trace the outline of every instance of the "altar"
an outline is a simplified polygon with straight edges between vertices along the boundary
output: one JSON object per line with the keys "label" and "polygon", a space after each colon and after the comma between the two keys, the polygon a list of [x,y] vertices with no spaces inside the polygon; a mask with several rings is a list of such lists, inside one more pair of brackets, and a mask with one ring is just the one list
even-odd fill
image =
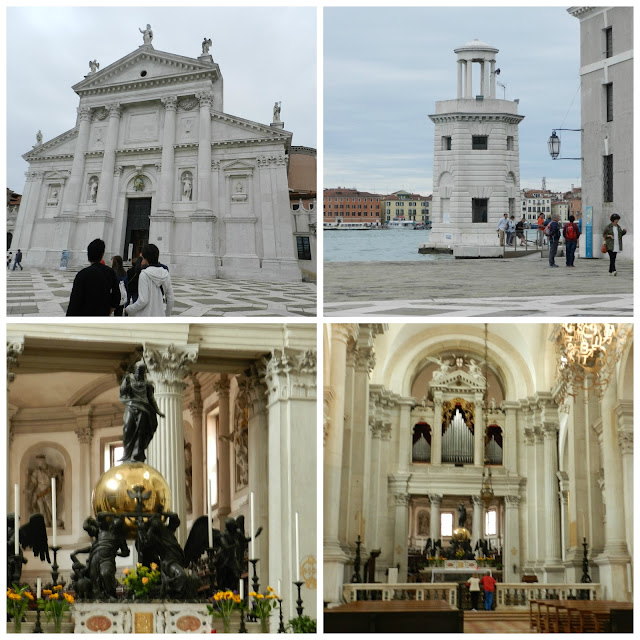
{"label": "altar", "polygon": [[487,572],[492,575],[492,567],[478,567],[477,560],[445,560],[443,565],[424,568],[419,571],[422,582],[450,582],[452,578],[455,582],[455,576],[458,576],[466,580],[472,573],[477,572],[483,573]]}

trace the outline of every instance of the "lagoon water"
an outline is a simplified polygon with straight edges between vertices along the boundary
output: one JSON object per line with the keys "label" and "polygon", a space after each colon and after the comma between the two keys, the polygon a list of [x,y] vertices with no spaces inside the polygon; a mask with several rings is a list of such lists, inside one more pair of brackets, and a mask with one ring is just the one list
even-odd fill
{"label": "lagoon water", "polygon": [[429,240],[430,230],[378,230],[356,231],[323,231],[324,253],[324,262],[374,261],[378,262],[391,261],[424,261],[448,259],[454,259],[449,255],[425,255],[418,253],[418,247]]}

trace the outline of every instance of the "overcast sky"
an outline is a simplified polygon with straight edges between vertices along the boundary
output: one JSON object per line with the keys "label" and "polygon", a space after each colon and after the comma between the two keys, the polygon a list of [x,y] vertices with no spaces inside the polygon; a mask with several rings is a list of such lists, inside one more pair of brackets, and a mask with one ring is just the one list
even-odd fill
{"label": "overcast sky", "polygon": [[[476,38],[500,50],[496,57],[501,73],[497,78],[506,88],[495,85],[497,98],[520,99],[519,114],[526,116],[519,126],[521,188],[540,188],[543,175],[547,180],[547,188],[566,190],[580,184],[580,161],[550,159],[546,145],[553,128],[580,128],[579,64],[579,21],[567,13],[566,7],[516,8],[504,7],[402,8],[353,8],[326,8],[324,14],[324,187],[355,187],[361,190],[388,193],[401,189],[428,195],[432,190],[434,124],[427,117],[435,112],[435,102],[457,98],[457,56],[454,49]],[[562,156],[580,157],[580,133],[558,132],[562,137]],[[474,93],[480,69],[474,64]]]}
{"label": "overcast sky", "polygon": [[316,11],[314,7],[228,8],[164,8],[150,7],[80,8],[7,8],[7,186],[21,194],[28,164],[20,157],[36,144],[36,133],[40,128],[45,142],[75,127],[79,98],[71,88],[89,72],[88,60],[97,59],[102,69],[137,49],[144,42],[138,28],[150,23],[154,34],[153,46],[157,50],[195,58],[202,54],[201,44],[205,36],[213,41],[210,53],[219,65],[224,81],[224,109],[226,113],[264,124],[271,124],[274,101],[282,101],[281,117],[286,130],[293,132],[293,145],[316,147],[317,67],[316,62]]}

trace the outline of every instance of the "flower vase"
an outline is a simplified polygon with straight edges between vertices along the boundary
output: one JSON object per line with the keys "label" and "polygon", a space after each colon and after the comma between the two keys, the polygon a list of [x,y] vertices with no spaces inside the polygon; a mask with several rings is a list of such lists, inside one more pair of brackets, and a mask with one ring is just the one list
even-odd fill
{"label": "flower vase", "polygon": [[269,616],[265,616],[260,618],[261,633],[269,633]]}
{"label": "flower vase", "polygon": [[15,616],[14,618],[13,625],[13,629],[14,633],[21,633],[22,623],[22,617],[21,615],[19,616]]}
{"label": "flower vase", "polygon": [[223,626],[223,630],[225,634],[229,634],[230,632],[230,617],[224,616],[222,618]]}
{"label": "flower vase", "polygon": [[54,625],[54,633],[60,634],[61,632],[63,618],[62,614],[60,617],[54,617],[53,621]]}

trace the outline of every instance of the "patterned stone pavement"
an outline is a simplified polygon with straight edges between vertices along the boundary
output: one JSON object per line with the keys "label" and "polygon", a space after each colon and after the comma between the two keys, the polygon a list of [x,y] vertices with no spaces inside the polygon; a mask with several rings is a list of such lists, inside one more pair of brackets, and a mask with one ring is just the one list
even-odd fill
{"label": "patterned stone pavement", "polygon": [[[314,318],[317,314],[316,285],[308,283],[271,283],[176,277],[172,281],[176,302],[171,316],[194,317],[243,317],[247,316],[274,317],[301,316]],[[78,269],[64,271],[24,267],[24,271],[9,271],[7,275],[7,316],[36,316],[57,317],[65,315],[73,281]]]}

